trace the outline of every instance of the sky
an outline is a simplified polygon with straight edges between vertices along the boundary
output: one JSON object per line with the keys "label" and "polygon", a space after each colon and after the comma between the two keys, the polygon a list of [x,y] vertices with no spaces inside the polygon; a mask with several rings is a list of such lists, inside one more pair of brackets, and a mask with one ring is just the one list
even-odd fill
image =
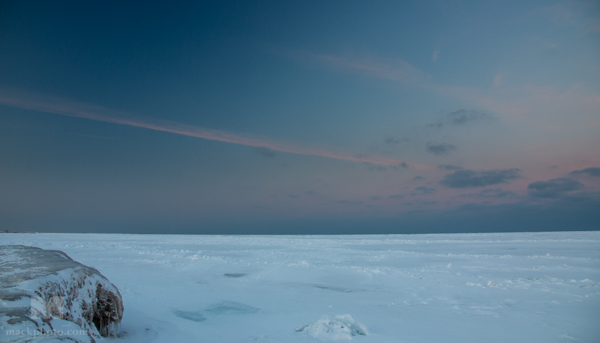
{"label": "sky", "polygon": [[600,5],[597,1],[436,1],[200,1],[171,3],[147,1],[0,1],[0,229],[9,231],[222,234],[334,234],[600,230]]}

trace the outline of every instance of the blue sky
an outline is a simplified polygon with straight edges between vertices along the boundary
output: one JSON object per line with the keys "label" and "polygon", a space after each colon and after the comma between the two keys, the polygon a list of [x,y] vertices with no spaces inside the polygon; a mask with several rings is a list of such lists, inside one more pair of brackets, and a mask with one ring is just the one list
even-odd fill
{"label": "blue sky", "polygon": [[227,233],[387,233],[582,230],[600,229],[600,82],[600,5],[593,1],[401,1],[209,2],[67,2],[5,1],[0,6],[0,226],[13,231]]}

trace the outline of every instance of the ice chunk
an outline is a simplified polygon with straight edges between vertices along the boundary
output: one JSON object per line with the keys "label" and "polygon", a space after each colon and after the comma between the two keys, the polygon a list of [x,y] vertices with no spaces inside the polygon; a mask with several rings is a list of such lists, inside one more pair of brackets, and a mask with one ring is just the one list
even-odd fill
{"label": "ice chunk", "polygon": [[317,321],[296,329],[296,331],[305,333],[315,338],[323,340],[352,340],[353,337],[358,336],[365,336],[369,333],[367,327],[355,321],[349,313],[344,315],[337,315],[332,319],[326,316]]}
{"label": "ice chunk", "polygon": [[2,305],[0,309],[0,342],[26,342],[32,339],[70,340],[76,342],[92,342],[102,337],[117,336],[119,325],[123,315],[123,305],[121,296],[117,288],[96,270],[74,261],[61,251],[47,250],[32,247],[13,245],[15,246],[0,246],[0,301]]}

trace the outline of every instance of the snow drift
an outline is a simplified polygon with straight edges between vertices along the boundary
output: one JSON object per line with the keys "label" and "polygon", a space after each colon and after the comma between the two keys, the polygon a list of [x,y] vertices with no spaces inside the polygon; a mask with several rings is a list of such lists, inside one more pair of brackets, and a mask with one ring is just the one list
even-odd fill
{"label": "snow drift", "polygon": [[119,324],[123,316],[123,304],[121,296],[117,288],[95,269],[76,262],[62,252],[18,245],[0,246],[0,299],[2,303],[0,310],[0,342],[36,342],[54,338],[79,342],[92,342],[101,337],[116,336]]}

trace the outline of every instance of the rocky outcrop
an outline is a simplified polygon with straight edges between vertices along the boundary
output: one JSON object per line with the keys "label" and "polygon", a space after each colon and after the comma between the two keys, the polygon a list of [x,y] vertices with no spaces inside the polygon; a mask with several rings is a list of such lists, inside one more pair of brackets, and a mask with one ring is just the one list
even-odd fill
{"label": "rocky outcrop", "polygon": [[117,336],[119,325],[123,315],[123,304],[121,296],[117,288],[95,269],[74,261],[63,252],[24,246],[0,246],[0,342],[37,342],[56,339],[79,342],[94,342],[101,337]]}

